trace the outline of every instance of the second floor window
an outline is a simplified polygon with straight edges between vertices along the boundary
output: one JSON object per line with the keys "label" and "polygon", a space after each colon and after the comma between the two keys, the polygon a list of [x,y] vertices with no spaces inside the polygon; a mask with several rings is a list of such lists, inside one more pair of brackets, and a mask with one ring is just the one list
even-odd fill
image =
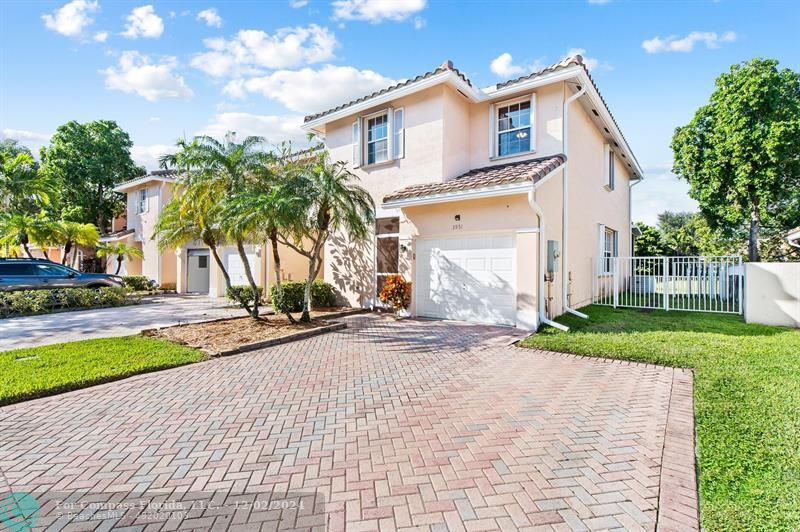
{"label": "second floor window", "polygon": [[353,153],[353,166],[358,167],[362,165],[373,165],[403,158],[405,149],[404,108],[389,108],[380,112],[365,117],[361,117],[352,124]]}
{"label": "second floor window", "polygon": [[388,143],[389,145],[388,135],[389,131],[388,126],[388,114],[383,114],[367,119],[366,124],[366,131],[367,135],[366,142],[366,154],[367,164],[374,164],[386,161],[389,159]]}
{"label": "second floor window", "polygon": [[141,214],[147,212],[147,189],[143,188],[138,191],[137,202],[137,213]]}
{"label": "second floor window", "polygon": [[499,157],[532,151],[532,141],[531,98],[519,102],[499,104],[496,108],[496,154]]}

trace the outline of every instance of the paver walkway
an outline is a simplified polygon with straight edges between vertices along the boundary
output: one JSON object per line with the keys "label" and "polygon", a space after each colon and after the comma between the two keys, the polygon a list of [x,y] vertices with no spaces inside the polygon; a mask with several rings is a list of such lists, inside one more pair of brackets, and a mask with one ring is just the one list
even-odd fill
{"label": "paver walkway", "polygon": [[110,308],[95,309],[4,319],[0,320],[0,351],[18,348],[105,337],[133,335],[144,329],[162,327],[228,317],[245,316],[244,311],[231,306],[226,299],[200,296],[156,296],[147,298],[147,302],[138,305]]}
{"label": "paver walkway", "polygon": [[536,527],[549,530],[655,529],[688,529],[697,528],[692,443],[691,374],[682,370],[527,350],[507,345],[520,335],[515,330],[433,321],[395,320],[366,315],[350,317],[346,330],[264,350],[170,370],[0,409],[0,491],[32,492],[41,506],[36,526],[75,530],[100,530],[128,527],[132,530],[210,529],[255,530],[389,530],[416,527],[427,530],[488,530]]}

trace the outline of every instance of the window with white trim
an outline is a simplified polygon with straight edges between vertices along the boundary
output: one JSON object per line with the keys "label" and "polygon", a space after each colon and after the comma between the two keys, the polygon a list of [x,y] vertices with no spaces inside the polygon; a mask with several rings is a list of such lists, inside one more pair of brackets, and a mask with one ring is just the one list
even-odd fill
{"label": "window with white trim", "polygon": [[533,113],[535,97],[532,95],[522,99],[496,104],[494,108],[494,124],[492,125],[494,133],[494,156],[501,157],[534,151],[533,132]]}
{"label": "window with white trim", "polygon": [[355,121],[352,125],[353,157],[353,166],[358,168],[361,164],[370,165],[379,164],[404,157],[404,108],[389,108],[377,113],[363,117]]}
{"label": "window with white trim", "polygon": [[609,144],[605,144],[605,155],[604,159],[605,167],[605,188],[608,190],[614,190],[615,184],[615,153]]}
{"label": "window with white trim", "polygon": [[137,213],[141,214],[147,212],[147,188],[143,188],[138,191],[137,202]]}
{"label": "window with white trim", "polygon": [[603,257],[603,273],[613,273],[613,258],[618,256],[618,232],[610,228],[606,227],[604,228]]}

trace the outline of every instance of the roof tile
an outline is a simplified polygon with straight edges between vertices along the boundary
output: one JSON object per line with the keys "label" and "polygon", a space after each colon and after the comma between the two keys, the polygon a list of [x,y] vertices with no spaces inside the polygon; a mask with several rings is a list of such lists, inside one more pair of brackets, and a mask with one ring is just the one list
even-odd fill
{"label": "roof tile", "polygon": [[536,182],[561,166],[566,160],[566,156],[561,154],[551,156],[473,169],[455,178],[441,182],[413,185],[394,192],[384,197],[383,201],[387,202],[454,192],[470,190],[510,184],[527,181]]}

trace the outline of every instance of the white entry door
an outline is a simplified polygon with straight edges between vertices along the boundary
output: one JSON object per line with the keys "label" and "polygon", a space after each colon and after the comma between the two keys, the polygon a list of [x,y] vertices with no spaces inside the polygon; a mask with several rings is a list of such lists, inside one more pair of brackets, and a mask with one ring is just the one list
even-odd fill
{"label": "white entry door", "polygon": [[187,251],[187,291],[191,293],[209,293],[209,264],[210,252],[206,249],[192,249]]}
{"label": "white entry door", "polygon": [[513,234],[481,235],[439,239],[418,239],[416,245],[416,282],[417,314],[421,316],[467,321],[488,324],[514,325],[516,313],[516,263],[515,240]]}

